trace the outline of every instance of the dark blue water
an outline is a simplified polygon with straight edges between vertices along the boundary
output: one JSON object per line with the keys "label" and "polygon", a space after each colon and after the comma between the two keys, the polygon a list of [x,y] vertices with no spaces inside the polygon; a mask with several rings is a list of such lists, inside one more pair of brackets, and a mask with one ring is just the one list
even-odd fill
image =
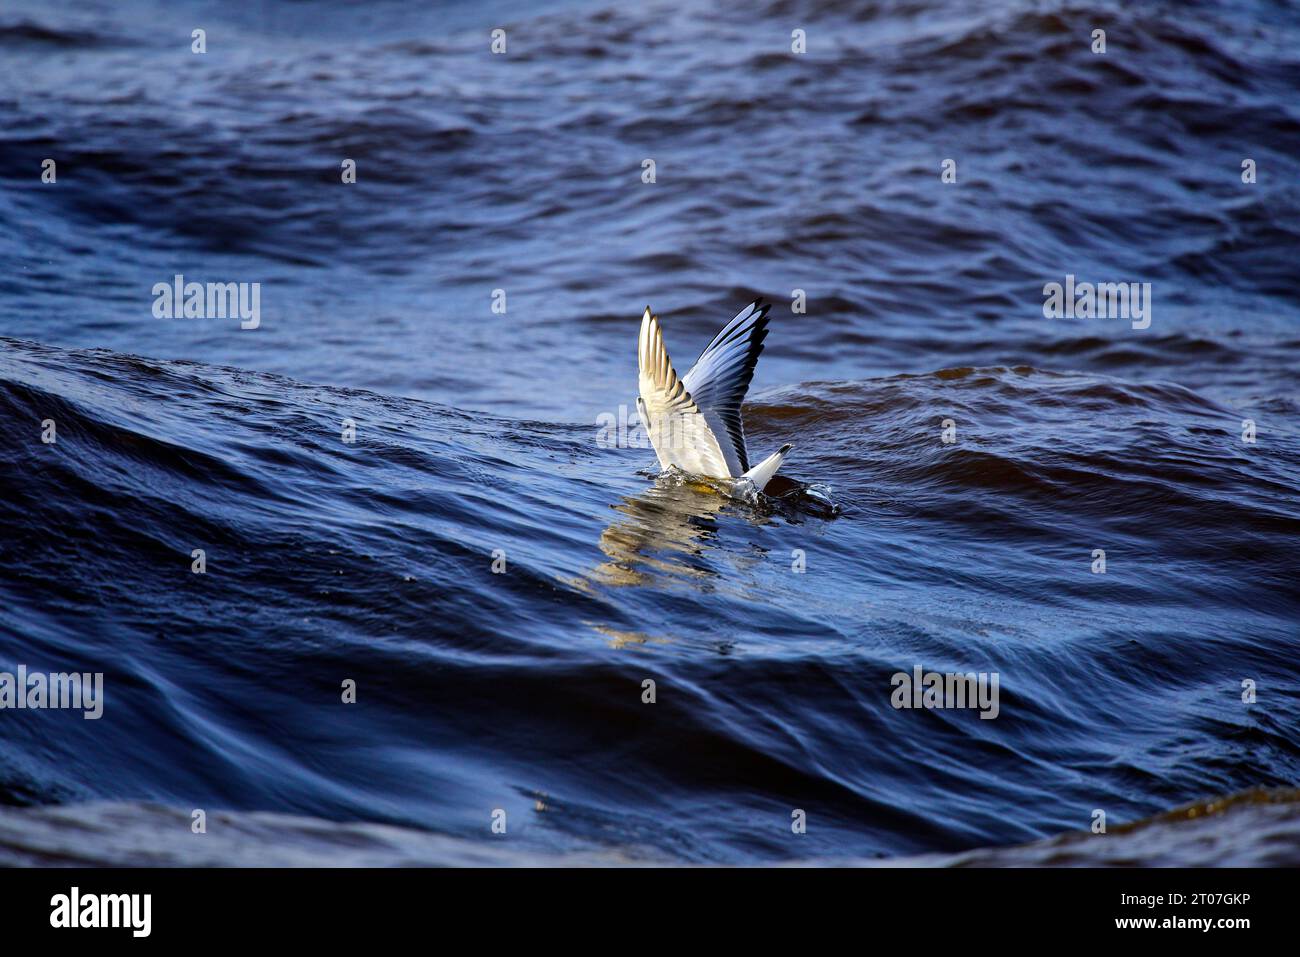
{"label": "dark blue water", "polygon": [[[953,851],[1089,828],[1095,808],[1125,822],[1192,800],[1300,781],[1300,500],[1300,235],[1300,12],[1291,5],[999,3],[540,5],[8,2],[0,25],[0,667],[105,672],[105,714],[0,711],[0,803],[27,805],[113,799],[401,824],[453,837],[515,842],[519,853],[608,849],[675,860],[727,862]],[[605,447],[596,420],[634,407],[638,317],[650,302],[683,369],[723,323],[759,294],[777,305],[745,416],[752,451],[796,444],[783,472],[829,488],[840,514],[789,501],[746,504],[688,484],[655,481],[650,449]],[[890,676],[915,667],[1000,674],[1000,715],[893,709]],[[1043,286],[1065,278],[1151,283],[1151,322],[1043,318]],[[152,286],[187,280],[261,283],[261,321],[155,318]],[[492,28],[507,29],[507,54],[489,53]],[[807,31],[808,53],[790,54],[791,30]],[[505,839],[488,830],[496,808],[508,812]],[[207,30],[207,54],[190,53],[192,29]],[[791,834],[791,810],[807,811],[807,834]],[[344,158],[357,160],[357,183],[339,181]],[[1090,51],[1093,28],[1107,30],[1107,53]],[[206,550],[207,574],[190,573],[194,548]],[[57,183],[40,182],[44,158],[57,160]]]}

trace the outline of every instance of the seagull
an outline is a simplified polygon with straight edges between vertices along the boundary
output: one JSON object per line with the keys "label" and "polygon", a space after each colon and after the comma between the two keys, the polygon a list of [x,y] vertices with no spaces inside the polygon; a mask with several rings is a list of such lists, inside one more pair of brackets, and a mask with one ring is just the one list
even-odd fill
{"label": "seagull", "polygon": [[729,322],[713,339],[684,377],[678,377],[664,344],[659,318],[647,306],[642,318],[638,348],[639,376],[638,410],[662,468],[674,467],[701,477],[750,481],[760,492],[766,488],[792,446],[788,443],[756,466],[750,467],[740,409],[766,338],[769,306],[756,299]]}

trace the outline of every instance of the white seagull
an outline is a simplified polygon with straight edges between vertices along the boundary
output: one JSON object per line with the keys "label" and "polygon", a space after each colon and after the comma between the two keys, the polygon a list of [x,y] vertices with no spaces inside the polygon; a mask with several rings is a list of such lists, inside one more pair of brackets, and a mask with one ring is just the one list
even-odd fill
{"label": "white seagull", "polygon": [[639,367],[638,409],[662,468],[676,467],[688,473],[709,478],[749,480],[762,492],[779,468],[791,445],[787,444],[754,467],[750,468],[740,407],[749,385],[767,333],[769,306],[756,299],[717,334],[684,377],[678,378],[665,346],[659,320],[647,305],[641,324],[638,353]]}

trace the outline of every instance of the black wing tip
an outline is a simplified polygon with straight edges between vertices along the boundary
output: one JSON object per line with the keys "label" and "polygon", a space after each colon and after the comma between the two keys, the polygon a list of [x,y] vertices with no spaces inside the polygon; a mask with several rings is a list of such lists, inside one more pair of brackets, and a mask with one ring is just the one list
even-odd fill
{"label": "black wing tip", "polygon": [[781,446],[778,454],[784,455],[788,453],[792,447],[792,443],[788,443]]}
{"label": "black wing tip", "polygon": [[756,315],[753,321],[754,330],[752,337],[755,359],[762,350],[768,331],[770,316],[771,304],[764,303],[760,296],[751,304],[751,308],[756,309]]}

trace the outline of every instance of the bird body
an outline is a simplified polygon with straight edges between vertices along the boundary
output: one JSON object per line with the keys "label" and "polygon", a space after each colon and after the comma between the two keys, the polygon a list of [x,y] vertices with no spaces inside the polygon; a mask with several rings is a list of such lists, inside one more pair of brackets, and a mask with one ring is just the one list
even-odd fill
{"label": "bird body", "polygon": [[766,336],[769,307],[756,300],[744,309],[715,336],[686,375],[679,378],[666,349],[659,320],[647,306],[642,319],[638,349],[639,375],[638,409],[662,468],[674,467],[695,475],[718,479],[746,479],[762,491],[774,475],[791,446],[787,445],[751,469],[740,410]]}

